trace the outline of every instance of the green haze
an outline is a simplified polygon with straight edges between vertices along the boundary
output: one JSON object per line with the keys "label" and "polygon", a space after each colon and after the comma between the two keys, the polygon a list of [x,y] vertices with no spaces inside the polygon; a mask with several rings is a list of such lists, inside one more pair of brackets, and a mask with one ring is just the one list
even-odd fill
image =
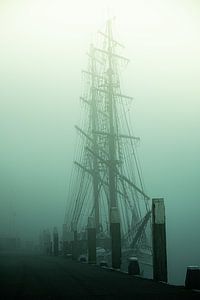
{"label": "green haze", "polygon": [[116,28],[117,36],[126,47],[123,54],[129,57],[131,61],[123,73],[122,87],[124,92],[134,97],[131,110],[135,134],[142,139],[138,150],[147,192],[152,197],[164,197],[166,206],[168,255],[170,282],[183,283],[186,266],[199,263],[200,241],[199,235],[200,221],[199,215],[200,209],[200,168],[199,164],[200,142],[200,83],[200,6],[198,1],[187,0],[99,1],[67,1],[27,0],[9,1],[1,0],[0,6],[0,155],[0,234],[14,232],[26,238],[36,238],[41,229],[57,225],[61,228],[67,203],[67,190],[72,163],[76,137],[74,126],[80,118],[81,70],[86,67],[87,61],[86,53],[96,31],[102,28],[109,14],[116,15]]}

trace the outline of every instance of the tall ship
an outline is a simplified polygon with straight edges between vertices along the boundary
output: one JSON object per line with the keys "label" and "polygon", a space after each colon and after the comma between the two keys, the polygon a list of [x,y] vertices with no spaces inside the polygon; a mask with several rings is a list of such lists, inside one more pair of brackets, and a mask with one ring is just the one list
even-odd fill
{"label": "tall ship", "polygon": [[86,247],[88,220],[93,219],[96,231],[97,261],[103,258],[111,265],[111,232],[112,214],[116,215],[119,221],[121,245],[121,270],[126,269],[127,258],[136,255],[144,273],[147,265],[150,269],[152,264],[150,197],[145,192],[140,166],[137,155],[137,150],[139,139],[133,133],[130,112],[130,108],[133,98],[125,94],[121,87],[120,75],[130,60],[120,54],[125,47],[116,40],[113,31],[113,20],[109,19],[106,24],[103,32],[98,31],[96,43],[90,45],[88,54],[88,67],[82,72],[83,78],[83,88],[80,100],[83,111],[80,124],[75,125],[78,137],[76,148],[74,152],[75,156],[74,164],[72,169],[67,198],[67,205],[63,229],[63,243],[66,252],[70,252],[72,243],[75,238],[79,244],[79,255],[87,253],[87,245]]}

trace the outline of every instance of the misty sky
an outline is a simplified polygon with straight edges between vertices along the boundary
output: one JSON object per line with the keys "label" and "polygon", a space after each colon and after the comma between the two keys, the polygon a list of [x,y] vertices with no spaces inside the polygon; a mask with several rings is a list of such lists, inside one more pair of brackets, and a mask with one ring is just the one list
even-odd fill
{"label": "misty sky", "polygon": [[138,150],[147,192],[151,197],[165,197],[167,220],[168,254],[170,279],[174,282],[182,282],[186,266],[200,263],[200,237],[199,233],[200,223],[200,167],[199,163],[200,143],[199,135],[200,129],[200,4],[198,0],[125,0],[121,1],[79,0],[70,1],[66,0],[0,0],[0,222],[0,234],[9,233],[10,229],[25,237],[35,238],[41,229],[56,226],[61,228],[67,203],[67,192],[76,138],[74,126],[80,118],[81,72],[87,65],[87,52],[97,30],[102,29],[108,16],[116,16],[116,36],[125,46],[123,55],[130,57],[130,63],[122,75],[123,92],[134,97],[131,110],[132,120],[136,136],[140,136],[141,140]]}

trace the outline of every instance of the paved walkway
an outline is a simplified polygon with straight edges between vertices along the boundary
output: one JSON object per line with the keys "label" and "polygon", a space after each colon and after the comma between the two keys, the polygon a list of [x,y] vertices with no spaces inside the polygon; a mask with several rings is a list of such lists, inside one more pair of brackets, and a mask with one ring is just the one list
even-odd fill
{"label": "paved walkway", "polygon": [[48,257],[36,255],[8,254],[0,254],[0,300],[9,299],[63,299],[152,299],[189,299],[193,298],[200,299],[200,294],[190,291],[185,290],[184,287],[177,287],[131,276],[123,273],[105,269],[100,267],[72,261],[61,257]]}

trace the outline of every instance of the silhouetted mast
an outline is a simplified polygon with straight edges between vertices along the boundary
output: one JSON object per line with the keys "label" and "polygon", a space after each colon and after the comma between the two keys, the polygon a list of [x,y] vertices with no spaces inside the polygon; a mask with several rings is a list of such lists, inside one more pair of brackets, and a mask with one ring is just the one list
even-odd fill
{"label": "silhouetted mast", "polygon": [[107,24],[108,44],[108,68],[107,72],[108,76],[108,106],[109,128],[108,140],[109,148],[109,186],[110,202],[110,206],[112,207],[116,207],[117,200],[116,185],[116,150],[114,122],[114,108],[113,87],[113,81],[112,77],[114,72],[113,73],[112,60],[112,24],[110,19]]}
{"label": "silhouetted mast", "polygon": [[98,163],[97,159],[98,151],[97,136],[96,131],[97,133],[97,123],[98,119],[97,108],[95,82],[95,50],[92,44],[91,46],[91,95],[92,93],[91,100],[91,111],[92,129],[93,149],[94,154],[93,157],[93,174],[92,178],[93,182],[93,190],[95,217],[95,221],[97,233],[99,232],[100,225],[99,222],[99,199],[98,195],[99,183],[99,179],[98,181],[99,176]]}

